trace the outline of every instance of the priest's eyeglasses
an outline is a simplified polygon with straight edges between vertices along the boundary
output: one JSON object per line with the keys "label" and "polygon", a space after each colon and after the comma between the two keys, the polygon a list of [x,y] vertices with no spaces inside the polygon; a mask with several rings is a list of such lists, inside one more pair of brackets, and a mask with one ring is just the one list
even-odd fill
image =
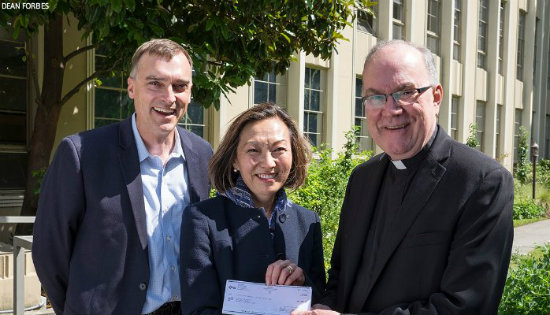
{"label": "priest's eyeglasses", "polygon": [[383,108],[387,101],[387,98],[391,96],[394,100],[396,104],[401,106],[408,105],[412,104],[420,94],[431,88],[433,86],[427,86],[425,87],[412,89],[408,89],[388,94],[379,94],[367,96],[362,97],[362,104],[367,108],[374,109],[378,109]]}

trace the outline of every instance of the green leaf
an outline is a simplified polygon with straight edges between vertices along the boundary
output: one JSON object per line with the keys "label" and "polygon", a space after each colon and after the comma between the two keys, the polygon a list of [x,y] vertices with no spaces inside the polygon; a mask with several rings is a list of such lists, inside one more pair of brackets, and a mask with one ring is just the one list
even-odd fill
{"label": "green leaf", "polygon": [[134,11],[136,6],[135,1],[136,0],[124,0],[124,4],[127,10],[128,10],[132,12]]}
{"label": "green leaf", "polygon": [[111,0],[111,7],[114,12],[119,13],[121,12],[122,8],[122,0]]}
{"label": "green leaf", "polygon": [[207,20],[206,25],[206,31],[210,31],[214,24],[214,19],[211,18]]}

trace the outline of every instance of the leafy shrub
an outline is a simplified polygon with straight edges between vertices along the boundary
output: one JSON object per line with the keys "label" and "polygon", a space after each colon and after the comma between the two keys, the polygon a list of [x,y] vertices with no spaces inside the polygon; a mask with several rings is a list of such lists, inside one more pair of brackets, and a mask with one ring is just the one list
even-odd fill
{"label": "leafy shrub", "polygon": [[364,152],[358,155],[354,155],[357,149],[353,130],[345,134],[347,141],[344,147],[344,151],[337,154],[336,158],[333,160],[333,151],[327,148],[315,149],[314,151],[317,158],[311,164],[308,170],[308,176],[305,183],[301,188],[289,193],[289,199],[306,208],[316,212],[320,216],[322,227],[325,264],[326,269],[328,270],[333,247],[334,241],[338,227],[340,210],[343,200],[348,179],[351,172],[356,166],[365,161],[372,155],[372,152]]}
{"label": "leafy shrub", "polygon": [[514,211],[513,216],[514,220],[522,219],[541,218],[546,216],[546,209],[541,205],[537,203],[531,199],[527,199],[523,200],[519,200],[514,203],[513,208]]}
{"label": "leafy shrub", "polygon": [[519,132],[519,137],[517,151],[518,149],[518,159],[516,171],[515,176],[521,183],[526,183],[531,170],[528,155],[528,135],[526,130],[524,126],[521,126]]}
{"label": "leafy shrub", "polygon": [[550,279],[549,275],[550,265],[550,243],[536,249],[530,254],[526,256],[515,256],[515,265],[510,268],[504,289],[503,296],[499,307],[498,314],[550,314]]}
{"label": "leafy shrub", "polygon": [[536,177],[536,182],[544,186],[549,189],[550,189],[550,160],[541,160],[537,162]]}
{"label": "leafy shrub", "polygon": [[480,145],[478,140],[476,136],[477,134],[477,125],[474,123],[473,123],[469,125],[469,134],[466,143],[466,145],[470,147],[470,148],[474,148],[474,149]]}

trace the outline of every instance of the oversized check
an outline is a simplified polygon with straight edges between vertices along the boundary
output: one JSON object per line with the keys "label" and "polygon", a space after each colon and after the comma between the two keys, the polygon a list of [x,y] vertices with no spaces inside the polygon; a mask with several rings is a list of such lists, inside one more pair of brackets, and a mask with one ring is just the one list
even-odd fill
{"label": "oversized check", "polygon": [[312,292],[311,287],[274,285],[268,286],[263,283],[256,283],[233,280],[227,280],[225,288],[225,292],[222,313],[227,314],[233,314],[237,315],[242,314],[267,315],[287,315],[294,310],[310,310]]}

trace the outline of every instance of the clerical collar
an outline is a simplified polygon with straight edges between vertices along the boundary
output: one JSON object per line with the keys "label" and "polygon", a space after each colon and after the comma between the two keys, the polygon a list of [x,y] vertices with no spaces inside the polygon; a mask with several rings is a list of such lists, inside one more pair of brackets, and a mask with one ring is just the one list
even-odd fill
{"label": "clerical collar", "polygon": [[403,170],[407,168],[404,163],[400,160],[394,161],[393,160],[391,161],[398,170]]}
{"label": "clerical collar", "polygon": [[424,147],[423,147],[421,151],[419,152],[414,156],[408,159],[400,160],[391,160],[391,161],[397,170],[405,170],[409,167],[414,167],[423,159],[425,155],[429,150],[434,141],[438,131],[438,125],[436,125],[431,137]]}

